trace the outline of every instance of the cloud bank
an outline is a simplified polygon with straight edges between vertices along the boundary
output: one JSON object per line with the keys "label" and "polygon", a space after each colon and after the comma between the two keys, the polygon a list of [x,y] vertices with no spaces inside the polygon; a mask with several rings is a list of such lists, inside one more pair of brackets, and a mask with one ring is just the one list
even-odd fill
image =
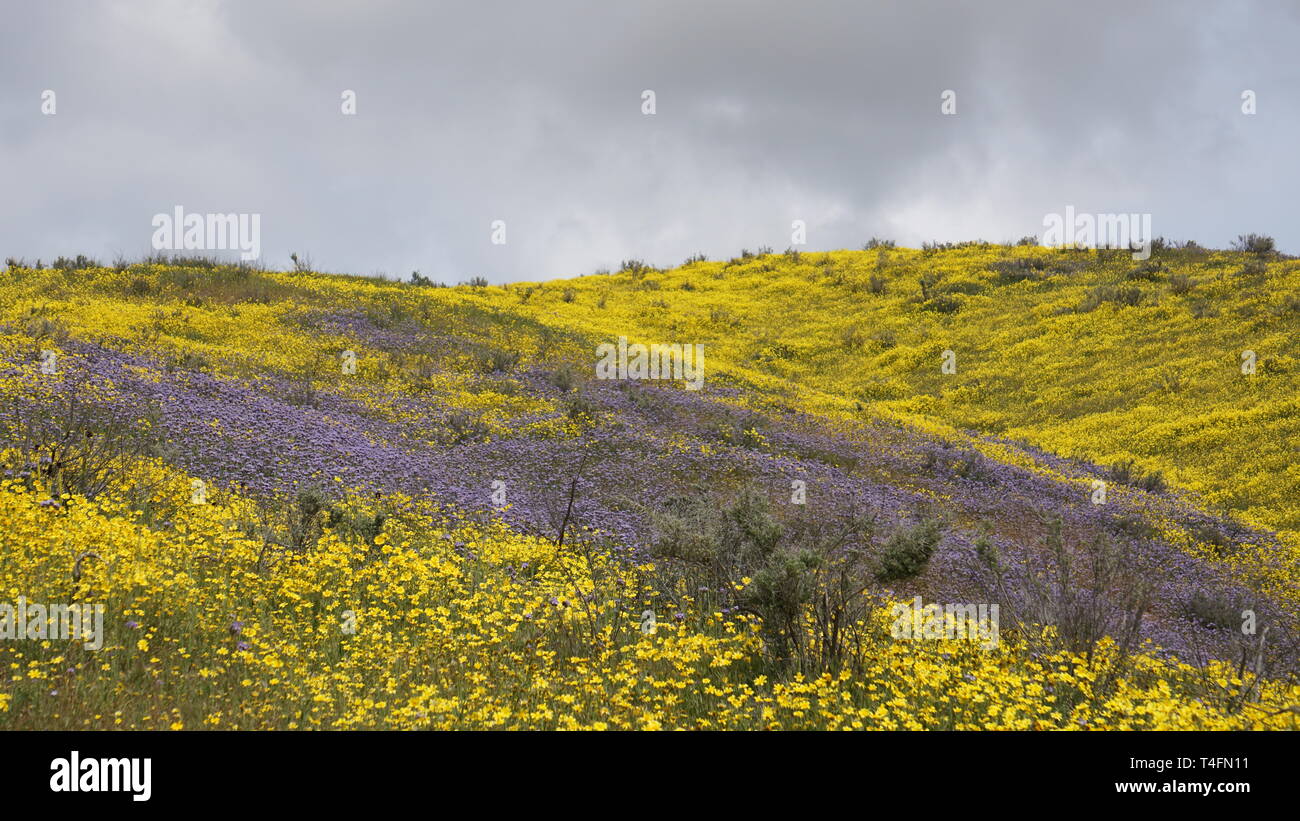
{"label": "cloud bank", "polygon": [[[1300,5],[1267,3],[815,2],[638,2],[617,3],[173,2],[10,4],[0,36],[0,254],[48,260],[59,254],[138,257],[150,251],[151,218],[181,205],[187,212],[260,213],[263,264],[284,268],[295,250],[326,270],[501,282],[578,275],[634,257],[667,266],[700,251],[716,259],[762,245],[786,248],[794,219],[807,223],[807,250],[859,247],[874,234],[908,244],[981,238],[996,241],[1043,233],[1043,216],[1071,205],[1083,213],[1149,212],[1155,234],[1220,246],[1246,231],[1272,234],[1283,251],[1300,252],[1300,228],[1289,206],[1300,178],[1300,56]],[[956,114],[940,112],[944,91],[955,92]],[[342,112],[345,89],[356,93],[356,114]],[[506,243],[492,244],[495,220],[505,221]],[[56,113],[42,113],[45,90],[55,91]],[[1242,93],[1255,94],[1256,114],[1242,113]],[[646,90],[654,91],[655,112],[642,113]]]}

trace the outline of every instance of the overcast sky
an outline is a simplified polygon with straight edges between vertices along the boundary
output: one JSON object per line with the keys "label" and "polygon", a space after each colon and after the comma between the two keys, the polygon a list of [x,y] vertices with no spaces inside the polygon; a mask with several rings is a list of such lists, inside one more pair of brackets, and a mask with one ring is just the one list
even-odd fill
{"label": "overcast sky", "polygon": [[[698,251],[722,259],[745,248],[790,246],[793,219],[807,223],[807,251],[859,247],[874,234],[913,246],[927,240],[1007,240],[1041,232],[1048,212],[1151,213],[1153,234],[1222,246],[1244,231],[1272,234],[1285,252],[1300,253],[1300,2],[831,2],[381,2],[28,2],[0,1],[0,255],[49,259],[59,254],[138,257],[150,252],[154,215],[174,211],[261,214],[262,264],[287,268],[291,251],[310,255],[319,269],[407,277],[413,269],[450,283],[482,275],[495,282],[578,275],[634,257],[669,266]],[[941,113],[943,91],[955,91],[956,114]],[[344,90],[356,92],[356,115],[342,113]],[[492,243],[492,221],[505,221],[505,245]],[[645,90],[655,91],[655,114],[642,113]],[[1242,113],[1245,90],[1255,93],[1256,114]],[[42,113],[46,90],[54,91],[54,114]]]}

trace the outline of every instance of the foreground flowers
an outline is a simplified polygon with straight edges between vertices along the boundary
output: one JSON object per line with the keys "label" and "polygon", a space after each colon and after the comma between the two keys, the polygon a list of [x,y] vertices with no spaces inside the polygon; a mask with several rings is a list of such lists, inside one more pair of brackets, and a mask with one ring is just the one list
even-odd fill
{"label": "foreground flowers", "polygon": [[[406,500],[375,537],[364,542],[329,529],[311,553],[281,555],[267,563],[263,545],[248,537],[245,501],[178,507],[169,528],[151,528],[130,519],[118,500],[69,497],[60,509],[42,508],[36,495],[12,480],[0,484],[0,590],[48,601],[71,599],[105,604],[109,615],[103,649],[93,653],[72,642],[0,641],[0,728],[477,728],[624,729],[724,728],[911,729],[1295,728],[1300,688],[1255,679],[1218,663],[1203,671],[1144,653],[1125,663],[1106,641],[1088,658],[1064,652],[1034,653],[1015,635],[989,651],[970,641],[899,641],[890,637],[891,614],[883,600],[863,627],[869,640],[837,671],[778,680],[752,622],[699,608],[687,597],[668,601],[646,583],[653,568],[519,534],[499,524],[469,524]],[[67,544],[94,542],[100,557],[74,584],[68,575]],[[168,477],[160,495],[189,492],[185,477]],[[651,633],[643,629],[641,612],[648,607],[665,615]],[[346,510],[361,513],[366,504],[353,497]]]}

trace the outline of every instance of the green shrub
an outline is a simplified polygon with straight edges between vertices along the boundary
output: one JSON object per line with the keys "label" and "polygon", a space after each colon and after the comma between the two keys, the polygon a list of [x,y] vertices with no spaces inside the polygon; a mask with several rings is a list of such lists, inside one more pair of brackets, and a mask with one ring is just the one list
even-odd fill
{"label": "green shrub", "polygon": [[889,329],[881,329],[872,333],[871,339],[884,349],[891,349],[897,345],[897,339],[895,334]]}
{"label": "green shrub", "polygon": [[62,256],[57,257],[51,265],[52,269],[67,271],[82,270],[101,267],[99,262],[80,254],[73,258],[66,258]]}
{"label": "green shrub", "polygon": [[1086,313],[1096,309],[1107,302],[1122,306],[1132,307],[1141,304],[1143,297],[1143,292],[1138,287],[1118,287],[1107,285],[1100,285],[1091,289],[1077,309],[1078,313]]}
{"label": "green shrub", "polygon": [[1162,474],[1158,471],[1145,472],[1132,460],[1124,460],[1113,465],[1108,470],[1107,477],[1110,481],[1135,487],[1154,493],[1162,493],[1166,488],[1166,483]]}
{"label": "green shrub", "polygon": [[940,294],[922,304],[922,309],[945,314],[949,314],[957,312],[961,306],[961,302],[954,297],[946,294]]}
{"label": "green shrub", "polygon": [[1198,590],[1183,602],[1182,610],[1184,617],[1191,621],[1211,628],[1226,629],[1241,625],[1241,613],[1245,609],[1243,605],[1225,596]]}
{"label": "green shrub", "polygon": [[458,444],[483,440],[489,433],[488,427],[483,423],[480,415],[465,410],[457,410],[450,413],[447,419],[447,424],[450,434],[450,440],[452,444]]}
{"label": "green shrub", "polygon": [[1250,233],[1243,235],[1239,235],[1232,245],[1234,250],[1263,255],[1272,255],[1275,251],[1275,241],[1271,236]]}
{"label": "green shrub", "polygon": [[960,456],[952,465],[953,472],[961,478],[977,482],[992,483],[996,481],[996,477],[990,468],[987,459],[977,451],[968,451]]}
{"label": "green shrub", "polygon": [[576,370],[570,364],[566,363],[565,364],[550,372],[548,376],[548,381],[563,393],[567,393],[575,389],[580,382],[580,378]]}
{"label": "green shrub", "polygon": [[882,582],[889,582],[913,577],[923,570],[938,544],[942,534],[942,526],[937,518],[927,516],[912,525],[897,528],[887,541],[880,554],[876,578]]}
{"label": "green shrub", "polygon": [[998,284],[1012,284],[1024,281],[1041,279],[1043,271],[1047,268],[1047,260],[1042,258],[1023,258],[1018,258],[998,261],[990,267],[996,274]]}
{"label": "green shrub", "polygon": [[412,272],[410,282],[412,285],[420,287],[446,287],[444,283],[440,282],[436,282],[429,278],[424,276],[418,270]]}
{"label": "green shrub", "polygon": [[653,267],[648,265],[643,261],[639,259],[630,259],[621,261],[619,273],[627,273],[634,279],[639,279],[649,273],[655,271]]}
{"label": "green shrub", "polygon": [[1164,276],[1165,268],[1164,264],[1155,260],[1147,260],[1129,271],[1125,274],[1125,278],[1130,281],[1137,280],[1154,282],[1158,282],[1162,280]]}

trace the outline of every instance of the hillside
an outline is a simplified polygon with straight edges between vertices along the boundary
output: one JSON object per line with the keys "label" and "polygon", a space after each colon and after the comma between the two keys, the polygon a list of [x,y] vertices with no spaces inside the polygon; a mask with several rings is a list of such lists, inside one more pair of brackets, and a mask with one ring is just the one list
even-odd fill
{"label": "hillside", "polygon": [[[102,268],[88,261],[39,270],[15,263],[0,281],[1,585],[12,599],[105,603],[103,648],[0,642],[0,661],[16,673],[0,687],[0,727],[1292,727],[1295,722],[1300,540],[1300,262],[1272,254],[1163,248],[1144,264],[1118,253],[975,244],[949,248],[760,254],[660,270],[632,261],[619,272],[551,282],[453,288],[306,272],[273,272],[186,259]],[[598,346],[618,341],[704,346],[704,383],[595,379]],[[926,602],[999,604],[1001,628],[985,641],[891,636],[891,605],[920,596]]]}

